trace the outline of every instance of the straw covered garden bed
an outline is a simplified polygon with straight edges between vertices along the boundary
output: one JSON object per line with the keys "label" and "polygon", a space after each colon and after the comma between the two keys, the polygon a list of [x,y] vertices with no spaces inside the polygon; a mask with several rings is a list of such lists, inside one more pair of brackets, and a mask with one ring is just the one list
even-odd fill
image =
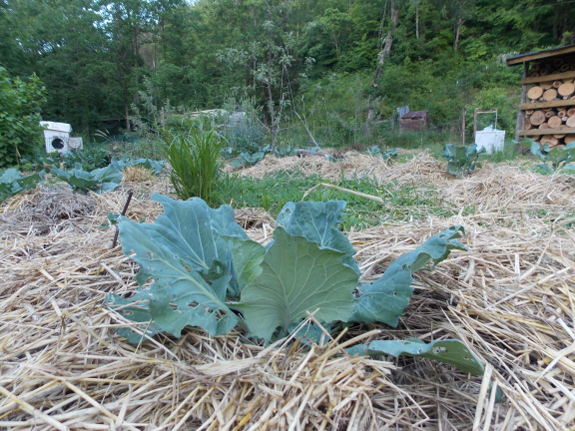
{"label": "straw covered garden bed", "polygon": [[[137,267],[118,247],[111,248],[115,229],[101,230],[109,212],[121,212],[129,190],[135,191],[127,216],[149,222],[161,213],[161,205],[149,200],[151,192],[170,193],[167,179],[123,183],[118,190],[101,196],[72,194],[66,187],[52,186],[12,197],[0,206],[0,267],[3,272],[0,293],[0,428],[11,430],[447,430],[575,430],[575,231],[575,182],[568,176],[542,176],[511,165],[488,165],[463,180],[447,177],[444,164],[423,153],[406,163],[390,165],[367,156],[349,154],[345,161],[334,163],[318,158],[267,158],[261,163],[238,174],[256,177],[294,167],[335,181],[342,176],[371,175],[380,181],[431,185],[452,205],[475,207],[474,213],[444,219],[434,215],[407,223],[392,223],[349,234],[362,273],[372,279],[400,255],[415,248],[433,234],[457,223],[466,227],[464,243],[470,250],[454,252],[433,271],[421,271],[415,275],[416,292],[397,329],[378,324],[355,328],[310,349],[288,338],[269,346],[241,341],[241,333],[213,338],[192,327],[178,340],[162,336],[134,347],[115,333],[115,328],[131,324],[105,305],[106,293],[134,290]],[[443,338],[460,338],[487,364],[484,377],[474,377],[446,364],[406,357],[351,357],[342,353],[343,347],[375,339],[402,339],[415,336],[427,342]],[[254,240],[267,241],[274,219],[259,209],[237,210],[236,218]],[[497,403],[493,380],[506,396]]]}

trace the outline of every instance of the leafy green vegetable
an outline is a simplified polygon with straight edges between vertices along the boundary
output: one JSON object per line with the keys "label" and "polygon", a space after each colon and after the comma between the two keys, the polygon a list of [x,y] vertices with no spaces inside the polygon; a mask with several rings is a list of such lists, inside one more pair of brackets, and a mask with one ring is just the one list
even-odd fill
{"label": "leafy green vegetable", "polygon": [[372,146],[367,152],[369,155],[373,156],[380,157],[385,160],[391,160],[396,158],[399,153],[399,148],[392,149],[388,150],[382,149],[380,147],[376,146]]}
{"label": "leafy green vegetable", "polygon": [[453,249],[465,250],[466,248],[457,240],[465,230],[460,226],[454,226],[429,238],[425,243],[416,249],[402,256],[393,262],[379,279],[369,284],[363,284],[358,287],[359,295],[353,302],[354,311],[351,320],[369,323],[376,322],[383,322],[396,328],[400,316],[407,305],[413,292],[412,283],[412,274],[422,268],[431,260],[436,264],[446,258]]}
{"label": "leafy green vegetable", "polygon": [[[304,312],[320,310],[316,316],[321,322],[344,321],[384,322],[395,326],[412,293],[411,274],[432,260],[436,263],[445,258],[453,248],[464,248],[457,240],[463,228],[456,226],[432,237],[425,244],[397,260],[378,281],[368,285],[360,285],[355,300],[352,293],[358,286],[360,271],[353,257],[355,250],[344,235],[336,229],[345,201],[287,203],[278,217],[274,241],[267,249],[250,240],[234,219],[233,210],[227,205],[213,211],[198,197],[182,203],[165,196],[155,194],[152,198],[164,205],[165,213],[151,225],[138,224],[125,219],[120,220],[120,236],[126,256],[135,251],[133,258],[141,265],[137,280],[142,284],[153,277],[153,285],[137,296],[157,303],[159,295],[173,295],[172,289],[182,293],[186,284],[192,293],[187,301],[200,304],[206,302],[205,307],[210,310],[205,322],[196,318],[174,319],[178,323],[168,324],[168,318],[153,315],[152,320],[166,331],[177,335],[186,324],[200,326],[216,334],[215,315],[230,315],[230,308],[242,311],[253,334],[268,339],[279,328],[283,332],[306,316]],[[171,306],[173,310],[190,314],[182,301]],[[171,313],[165,304],[162,308],[150,306],[150,312]]]}
{"label": "leafy green vegetable", "polygon": [[[347,238],[335,228],[341,220],[339,213],[346,206],[343,201],[287,203],[278,217],[273,242],[265,248],[250,239],[234,220],[233,210],[227,205],[212,210],[199,197],[182,202],[155,193],[152,198],[163,205],[165,212],[152,224],[139,224],[121,217],[119,223],[123,251],[140,265],[140,270],[136,278],[141,287],[129,299],[113,294],[108,295],[108,304],[126,317],[139,323],[140,330],[148,335],[163,331],[179,337],[185,325],[199,326],[212,335],[224,334],[238,324],[247,330],[249,335],[262,338],[266,341],[284,336],[311,312],[326,327],[337,327],[336,322],[384,322],[395,326],[412,293],[412,273],[432,261],[436,263],[446,258],[452,249],[465,249],[457,240],[464,230],[458,225],[433,236],[421,246],[396,260],[377,282],[358,286],[360,271],[353,257],[355,251]],[[121,333],[133,342],[139,341],[142,335],[125,328]],[[152,284],[143,287],[151,278]]]}
{"label": "leafy green vegetable", "polygon": [[[236,325],[237,317],[226,304],[227,291],[230,287],[232,262],[228,244],[230,240],[250,241],[246,234],[234,220],[233,210],[228,206],[223,206],[216,210],[209,208],[202,199],[196,198],[181,203],[165,196],[154,194],[152,198],[164,206],[165,213],[157,218],[155,224],[138,224],[122,217],[119,222],[121,242],[125,255],[136,254],[132,257],[141,267],[136,279],[141,286],[151,277],[154,281],[150,288],[137,291],[132,301],[147,301],[150,319],[162,330],[179,337],[185,325],[200,326],[212,335],[224,334]],[[123,304],[115,294],[108,298],[114,304]],[[126,311],[134,312],[133,308]]]}
{"label": "leafy green vegetable", "polygon": [[477,161],[480,154],[486,152],[485,148],[483,148],[478,152],[476,143],[466,146],[457,146],[453,144],[445,144],[442,154],[442,156],[448,160],[447,171],[452,175],[459,177],[466,175],[475,170]]}
{"label": "leafy green vegetable", "polygon": [[36,173],[23,176],[20,171],[14,168],[10,168],[5,170],[0,177],[0,203],[9,197],[21,192],[32,189],[41,181],[41,176]]}
{"label": "leafy green vegetable", "polygon": [[126,169],[127,167],[136,166],[152,171],[155,175],[159,175],[165,167],[165,162],[144,158],[133,159],[127,158],[123,158],[119,160],[112,157],[111,164],[115,166],[117,170],[122,171]]}
{"label": "leafy green vegetable", "polygon": [[[541,146],[536,142],[532,140],[527,140],[518,144],[530,150],[532,154],[539,157],[543,163],[536,165],[539,169],[545,173],[551,173],[560,170],[566,174],[575,173],[575,166],[571,162],[575,160],[575,142],[571,142],[563,147],[556,147],[550,150],[548,143]],[[546,164],[550,161],[550,165]]]}
{"label": "leafy green vegetable", "polygon": [[116,188],[122,180],[122,174],[114,166],[110,165],[109,166],[88,172],[78,168],[73,169],[66,171],[55,168],[50,172],[57,177],[67,182],[73,189],[86,194],[89,190],[98,193],[103,193],[108,192]]}
{"label": "leafy green vegetable", "polygon": [[107,149],[104,147],[94,146],[90,145],[80,150],[76,150],[66,151],[60,154],[60,157],[65,161],[65,169],[70,169],[79,168],[86,171],[92,171],[96,169],[104,168],[110,164],[110,156]]}
{"label": "leafy green vegetable", "polygon": [[341,217],[340,212],[346,207],[346,202],[342,201],[330,201],[325,203],[317,202],[301,202],[295,203],[289,202],[283,207],[277,218],[276,225],[282,227],[291,235],[304,237],[309,241],[316,243],[322,249],[330,249],[343,253],[342,262],[351,268],[359,275],[361,274],[356,262],[353,258],[356,252],[347,238],[341,231],[337,230],[337,226],[341,223]]}
{"label": "leafy green vegetable", "polygon": [[484,371],[484,365],[477,356],[471,351],[467,347],[464,343],[457,339],[438,340],[427,344],[420,340],[415,338],[409,338],[405,340],[374,340],[367,346],[361,345],[353,347],[347,350],[349,354],[366,355],[385,355],[389,354],[397,357],[404,355],[431,359],[456,366],[462,370],[474,375],[482,375]]}
{"label": "leafy green vegetable", "polygon": [[312,312],[318,309],[315,318],[322,322],[340,320],[347,321],[351,312],[351,298],[358,281],[358,273],[342,263],[343,254],[335,250],[321,249],[314,243],[301,236],[292,236],[281,227],[277,227],[274,233],[274,242],[266,252],[262,265],[263,272],[242,291],[241,301],[237,307],[244,315],[253,334],[268,341],[277,328],[281,327],[283,335],[292,324],[306,317],[306,311]]}
{"label": "leafy green vegetable", "polygon": [[258,151],[252,154],[245,152],[240,153],[237,157],[230,162],[230,165],[237,168],[251,166],[256,164],[260,162],[265,156],[265,151]]}

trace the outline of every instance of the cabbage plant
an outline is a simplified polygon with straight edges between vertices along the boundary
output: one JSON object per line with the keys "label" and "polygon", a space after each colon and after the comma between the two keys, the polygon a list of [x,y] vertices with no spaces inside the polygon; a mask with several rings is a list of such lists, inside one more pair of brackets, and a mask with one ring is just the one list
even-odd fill
{"label": "cabbage plant", "polygon": [[486,148],[482,148],[479,152],[477,149],[477,144],[474,143],[467,146],[457,146],[453,144],[445,144],[441,155],[448,161],[447,168],[448,173],[457,177],[461,177],[470,173],[475,170],[480,153],[481,154],[486,152]]}
{"label": "cabbage plant", "polygon": [[14,168],[10,168],[0,172],[0,202],[2,202],[9,197],[21,192],[35,188],[36,186],[42,179],[41,175],[37,173],[22,175],[20,171]]}
{"label": "cabbage plant", "polygon": [[74,190],[85,194],[91,191],[98,193],[105,193],[114,190],[120,183],[122,179],[122,174],[115,166],[109,165],[107,167],[88,171],[83,170],[79,165],[77,168],[66,171],[55,168],[51,170],[52,175],[68,183]]}
{"label": "cabbage plant", "polygon": [[575,142],[572,142],[564,146],[561,146],[550,149],[548,143],[541,146],[533,140],[530,139],[519,144],[528,149],[533,155],[538,156],[543,163],[535,165],[543,173],[547,174],[559,171],[563,173],[571,174],[575,173],[575,163],[571,163],[575,160]]}
{"label": "cabbage plant", "polygon": [[[179,337],[187,325],[200,327],[211,335],[222,335],[239,325],[251,336],[268,342],[286,336],[310,313],[327,328],[341,328],[341,322],[384,323],[395,328],[412,295],[412,273],[432,262],[436,264],[446,258],[452,249],[466,249],[457,239],[464,232],[462,226],[455,226],[433,236],[422,245],[393,262],[380,278],[370,283],[360,283],[361,272],[354,258],[356,251],[345,235],[337,229],[345,201],[287,203],[278,216],[272,242],[265,247],[250,239],[234,219],[233,209],[226,205],[214,210],[199,198],[178,201],[155,193],[151,198],[164,206],[164,213],[152,224],[140,224],[120,217],[119,230],[124,253],[140,264],[137,280],[141,287],[126,298],[113,294],[107,295],[108,304],[127,318],[141,324],[138,331],[123,327],[119,332],[133,342],[140,342],[143,333],[148,336],[163,332]],[[416,348],[389,340],[367,346],[356,346],[351,353],[372,354],[405,354],[424,356],[437,351],[436,359],[456,365],[475,374],[482,374],[482,363],[459,340],[444,340],[441,346],[419,342]]]}

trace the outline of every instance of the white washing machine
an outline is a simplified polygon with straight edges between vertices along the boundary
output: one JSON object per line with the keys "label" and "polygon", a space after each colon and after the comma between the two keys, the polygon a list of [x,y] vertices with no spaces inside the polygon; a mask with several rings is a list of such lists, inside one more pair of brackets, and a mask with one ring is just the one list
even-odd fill
{"label": "white washing machine", "polygon": [[61,152],[79,149],[83,147],[81,138],[70,138],[70,135],[72,128],[70,124],[45,121],[40,122],[40,124],[44,129],[45,144],[47,153]]}

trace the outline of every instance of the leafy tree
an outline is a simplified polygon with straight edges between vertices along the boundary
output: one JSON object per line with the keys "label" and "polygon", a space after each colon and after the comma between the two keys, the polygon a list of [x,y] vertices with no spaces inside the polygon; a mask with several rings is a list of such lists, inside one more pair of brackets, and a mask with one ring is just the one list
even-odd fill
{"label": "leafy tree", "polygon": [[40,112],[41,107],[45,100],[45,89],[40,80],[34,74],[29,80],[25,81],[18,78],[12,79],[8,76],[6,69],[0,67],[0,167],[12,166],[19,163],[20,158],[33,152],[42,142],[42,129],[39,124],[41,119]]}

